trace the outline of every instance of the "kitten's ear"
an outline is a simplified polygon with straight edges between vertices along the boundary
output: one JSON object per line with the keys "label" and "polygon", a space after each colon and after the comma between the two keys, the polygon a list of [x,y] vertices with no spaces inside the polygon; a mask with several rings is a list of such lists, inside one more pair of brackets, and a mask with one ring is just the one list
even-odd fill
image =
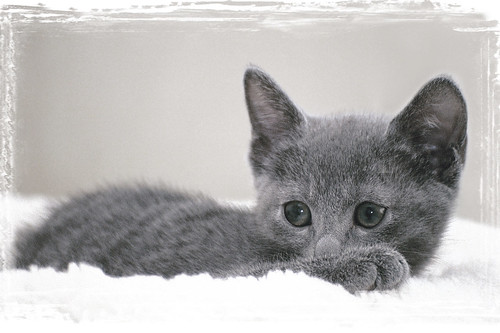
{"label": "kitten's ear", "polygon": [[467,125],[467,119],[466,104],[460,91],[451,79],[444,77],[439,77],[430,81],[422,88],[408,105],[390,124],[388,131],[389,136],[402,143],[409,144],[414,151],[425,159],[427,168],[432,168],[435,173],[442,176],[451,176],[447,170],[456,164],[461,167],[465,160],[465,154],[467,139],[466,131]]}
{"label": "kitten's ear", "polygon": [[249,115],[252,127],[252,161],[258,163],[270,153],[274,146],[278,146],[287,140],[293,139],[300,135],[301,128],[305,122],[305,117],[273,79],[259,68],[252,66],[247,69],[244,76],[244,84],[246,101]]}
{"label": "kitten's ear", "polygon": [[257,67],[253,66],[246,70],[244,78],[245,95],[248,110],[252,126],[253,134],[258,137],[264,137],[272,141],[283,139],[295,134],[303,122],[304,117],[297,107],[293,103],[286,94],[270,76]]}

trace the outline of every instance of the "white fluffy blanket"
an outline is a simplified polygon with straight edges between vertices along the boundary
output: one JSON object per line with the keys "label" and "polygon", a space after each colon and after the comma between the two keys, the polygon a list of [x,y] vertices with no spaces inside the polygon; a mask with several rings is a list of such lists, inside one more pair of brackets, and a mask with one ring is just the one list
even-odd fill
{"label": "white fluffy blanket", "polygon": [[[183,326],[199,324],[203,329],[206,322],[217,322],[217,328],[230,322],[243,321],[251,325],[279,323],[297,328],[302,324],[309,328],[320,326],[332,328],[366,328],[395,326],[404,330],[429,325],[480,326],[496,331],[500,326],[500,230],[462,219],[453,219],[438,257],[421,277],[412,278],[398,290],[387,292],[366,292],[353,296],[340,287],[301,274],[274,272],[262,279],[249,278],[213,279],[207,275],[183,276],[168,280],[153,276],[139,276],[123,278],[108,277],[96,268],[84,265],[71,265],[68,272],[61,273],[50,269],[34,269],[30,271],[7,269],[0,272],[0,289],[2,293],[0,308],[0,327],[9,323],[44,322],[92,322],[159,323],[163,326],[178,322]],[[46,205],[44,200],[11,198],[0,205],[7,218],[2,221],[16,227],[21,221],[38,220]]]}

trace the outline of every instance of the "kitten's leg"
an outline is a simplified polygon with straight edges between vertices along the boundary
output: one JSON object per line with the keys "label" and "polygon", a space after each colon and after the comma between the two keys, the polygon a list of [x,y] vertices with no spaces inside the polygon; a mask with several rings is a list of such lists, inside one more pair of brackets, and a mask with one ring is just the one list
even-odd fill
{"label": "kitten's leg", "polygon": [[328,257],[315,259],[304,266],[303,270],[308,274],[325,280],[334,283],[341,284],[344,288],[353,293],[357,291],[368,290],[386,290],[396,288],[406,280],[409,275],[409,267],[403,256],[399,253],[391,249],[379,246],[371,246],[358,249],[347,249],[341,253],[338,257]]}
{"label": "kitten's leg", "polygon": [[269,262],[267,261],[241,266],[229,272],[225,276],[250,276],[260,277],[264,276],[270,271],[280,270],[284,271],[289,270],[296,272],[302,271],[311,276],[323,279],[334,284],[340,284],[347,290],[352,293],[365,290],[386,290],[395,288],[402,284],[409,276],[409,267],[403,256],[398,252],[386,247],[380,246],[367,246],[362,248],[357,248],[347,249],[337,256],[331,257],[318,258],[310,260],[301,260],[279,261]]}

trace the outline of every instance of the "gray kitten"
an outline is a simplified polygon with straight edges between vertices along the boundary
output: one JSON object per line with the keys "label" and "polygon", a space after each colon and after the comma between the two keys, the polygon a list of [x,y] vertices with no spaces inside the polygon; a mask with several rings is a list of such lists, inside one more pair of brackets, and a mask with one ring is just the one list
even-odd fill
{"label": "gray kitten", "polygon": [[465,158],[466,142],[466,106],[460,91],[449,78],[439,77],[426,84],[403,111],[391,120],[380,117],[353,115],[334,117],[314,117],[304,114],[266,73],[255,67],[249,67],[244,76],[245,95],[252,127],[250,159],[258,195],[256,205],[250,208],[226,206],[204,196],[188,194],[164,188],[140,185],[108,188],[74,198],[56,208],[42,225],[19,233],[15,245],[15,266],[27,269],[30,265],[51,266],[63,271],[72,261],[95,265],[111,276],[150,274],[170,278],[179,274],[208,273],[215,277],[246,275],[262,276],[275,269],[299,271],[343,286],[350,292],[362,290],[383,290],[397,287],[411,274],[418,274],[434,255],[449,217]]}

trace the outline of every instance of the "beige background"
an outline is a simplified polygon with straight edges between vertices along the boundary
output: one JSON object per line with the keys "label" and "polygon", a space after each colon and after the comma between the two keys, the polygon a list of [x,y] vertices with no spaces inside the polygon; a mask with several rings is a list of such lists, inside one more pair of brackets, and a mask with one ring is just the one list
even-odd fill
{"label": "beige background", "polygon": [[481,166],[481,117],[484,113],[485,67],[484,34],[456,28],[473,25],[476,19],[442,15],[424,19],[392,19],[388,14],[346,19],[330,16],[290,25],[285,23],[294,17],[283,15],[284,24],[266,24],[268,18],[259,15],[248,21],[174,22],[170,21],[134,22],[32,24],[17,33],[17,115],[15,167],[15,188],[19,193],[61,196],[120,181],[159,181],[185,189],[202,191],[222,199],[251,200],[254,196],[251,173],[246,158],[250,136],[250,129],[243,96],[242,76],[247,64],[254,63],[268,71],[306,112],[313,114],[329,114],[339,112],[367,112],[397,114],[427,80],[442,73],[450,74],[462,89],[469,108],[469,151],[457,211],[460,216],[479,219]]}

